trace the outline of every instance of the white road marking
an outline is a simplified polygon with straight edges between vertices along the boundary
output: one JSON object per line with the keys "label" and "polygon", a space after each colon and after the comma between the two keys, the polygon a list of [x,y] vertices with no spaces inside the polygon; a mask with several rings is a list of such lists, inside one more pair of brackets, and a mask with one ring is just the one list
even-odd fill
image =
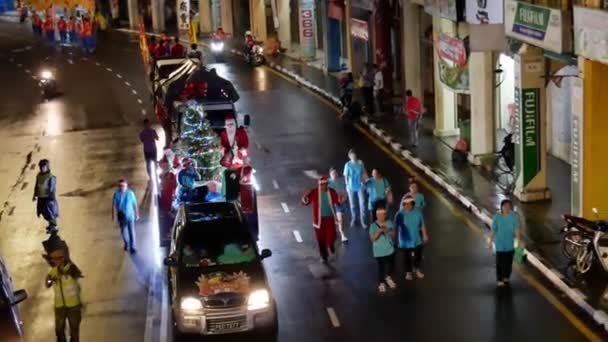
{"label": "white road marking", "polygon": [[125,85],[127,86],[131,86],[131,84],[129,82],[125,81]]}
{"label": "white road marking", "polygon": [[157,272],[153,272],[151,276],[150,286],[148,290],[147,307],[147,311],[145,329],[144,338],[144,342],[150,342],[154,341],[153,334],[154,336],[154,322],[156,318],[156,312],[159,311],[157,302],[155,299],[155,293],[157,286],[158,279]]}
{"label": "white road marking", "polygon": [[328,314],[333,327],[336,328],[340,327],[340,322],[335,311],[332,307],[327,307],[327,312]]}
{"label": "white road marking", "polygon": [[255,144],[258,149],[262,149],[262,147],[260,143],[259,142],[255,142]]}
{"label": "white road marking", "polygon": [[96,63],[95,62],[96,66],[101,66],[101,63],[97,62]]}
{"label": "white road marking", "polygon": [[145,116],[146,114],[146,110],[144,109],[143,108],[141,112],[143,113],[141,114]]}
{"label": "white road marking", "polygon": [[37,80],[37,77],[33,75],[30,77],[34,80]]}
{"label": "white road marking", "polygon": [[318,171],[316,170],[304,170],[303,173],[308,177],[314,179],[319,179],[320,177],[320,175]]}
{"label": "white road marking", "polygon": [[122,76],[121,75],[117,73],[116,76],[117,78],[122,79]]}
{"label": "white road marking", "polygon": [[30,69],[25,69],[25,72],[29,74],[30,73],[31,73]]}
{"label": "white road marking", "polygon": [[132,89],[132,93],[135,95],[137,95],[137,91],[134,89]]}
{"label": "white road marking", "polygon": [[86,57],[82,57],[83,62],[84,61],[87,61],[89,59]]}
{"label": "white road marking", "polygon": [[290,211],[288,205],[284,202],[282,202],[281,205],[285,213],[290,213]]}
{"label": "white road marking", "polygon": [[72,59],[67,59],[67,60],[69,64],[74,64],[74,63]]}
{"label": "white road marking", "polygon": [[142,100],[138,98],[137,100],[139,104],[142,104],[144,102]]}
{"label": "white road marking", "polygon": [[108,67],[105,69],[109,72],[112,72],[112,69]]}
{"label": "white road marking", "polygon": [[277,181],[276,180],[272,180],[273,187],[277,190],[279,190],[279,185]]}
{"label": "white road marking", "polygon": [[21,68],[23,65],[21,64],[17,64],[17,67]]}
{"label": "white road marking", "polygon": [[301,235],[298,230],[294,230],[293,233],[295,239],[298,243],[302,243],[303,241],[302,237],[301,236]]}

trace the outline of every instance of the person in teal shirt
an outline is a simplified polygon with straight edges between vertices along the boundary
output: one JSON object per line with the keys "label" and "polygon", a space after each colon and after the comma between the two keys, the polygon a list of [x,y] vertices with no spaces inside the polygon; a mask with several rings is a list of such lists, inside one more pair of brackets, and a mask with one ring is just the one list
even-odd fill
{"label": "person in teal shirt", "polygon": [[385,179],[377,169],[372,169],[372,178],[366,178],[364,182],[365,188],[368,195],[368,209],[374,221],[376,219],[375,215],[376,209],[381,207],[387,209],[388,207],[389,200],[392,196],[391,189],[389,182]]}
{"label": "person in teal shirt", "polygon": [[329,188],[332,188],[338,194],[340,203],[335,206],[337,226],[340,234],[342,243],[347,243],[348,239],[344,233],[343,228],[343,218],[346,211],[346,207],[345,200],[347,198],[346,187],[344,179],[340,177],[336,169],[332,167],[330,170],[330,178],[328,182]]}
{"label": "person in teal shirt", "polygon": [[415,209],[421,210],[421,211],[425,208],[426,204],[424,195],[418,191],[418,185],[416,181],[412,179],[411,178],[409,185],[409,192],[404,195],[401,200],[401,204],[405,200],[406,196],[410,196],[414,199],[415,203]]}
{"label": "person in teal shirt", "polygon": [[395,226],[398,232],[399,248],[403,251],[406,275],[406,280],[413,280],[413,272],[419,280],[425,277],[421,270],[421,265],[423,250],[423,243],[428,242],[428,234],[421,211],[415,208],[415,201],[412,197],[407,195],[402,202],[402,208],[395,217]]}
{"label": "person in teal shirt", "polygon": [[355,225],[357,216],[357,206],[360,214],[360,222],[362,227],[366,229],[365,216],[365,196],[362,187],[363,176],[365,173],[365,167],[363,162],[357,158],[356,152],[352,148],[348,153],[349,161],[345,163],[343,174],[345,178],[347,194],[348,194],[348,201],[350,202],[351,216],[351,227]]}
{"label": "person in teal shirt", "polygon": [[378,264],[378,291],[382,293],[386,292],[386,288],[387,284],[393,290],[396,286],[396,285],[392,278],[392,276],[394,269],[394,245],[395,231],[391,222],[386,220],[387,214],[385,208],[378,208],[375,213],[377,218],[370,226],[369,234],[372,245],[373,255]]}
{"label": "person in teal shirt", "polygon": [[489,240],[490,248],[494,242],[496,253],[496,268],[497,286],[502,287],[508,284],[511,273],[515,246],[515,238],[517,238],[518,246],[522,246],[519,225],[519,218],[517,214],[512,211],[512,202],[506,199],[501,202],[501,212],[496,214],[492,222],[492,231]]}

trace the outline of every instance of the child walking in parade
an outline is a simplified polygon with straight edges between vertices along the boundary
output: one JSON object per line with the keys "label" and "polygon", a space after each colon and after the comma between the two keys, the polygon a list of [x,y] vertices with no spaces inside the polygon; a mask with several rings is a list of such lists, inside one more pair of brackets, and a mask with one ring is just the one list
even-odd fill
{"label": "child walking in parade", "polygon": [[394,245],[395,231],[392,223],[386,220],[387,213],[385,208],[379,207],[375,212],[376,219],[370,226],[369,235],[372,242],[373,255],[378,264],[378,290],[380,294],[386,292],[386,286],[392,289],[397,288],[392,276],[394,269],[395,250]]}

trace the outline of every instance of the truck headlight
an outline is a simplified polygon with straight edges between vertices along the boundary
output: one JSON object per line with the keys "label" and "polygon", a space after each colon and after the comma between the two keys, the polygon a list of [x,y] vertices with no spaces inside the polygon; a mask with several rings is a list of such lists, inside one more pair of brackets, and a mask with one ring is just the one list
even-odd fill
{"label": "truck headlight", "polygon": [[52,79],[53,77],[53,75],[51,71],[47,70],[43,70],[41,73],[41,78],[44,79]]}
{"label": "truck headlight", "polygon": [[221,52],[224,48],[224,43],[222,42],[212,42],[211,45],[211,50],[215,52]]}
{"label": "truck headlight", "polygon": [[266,308],[269,304],[270,298],[268,291],[264,289],[260,290],[257,290],[251,293],[250,293],[248,301],[248,310],[257,310]]}
{"label": "truck headlight", "polygon": [[201,311],[202,309],[202,304],[200,300],[196,298],[190,297],[186,297],[181,300],[181,302],[180,306],[182,311],[189,312],[194,312]]}

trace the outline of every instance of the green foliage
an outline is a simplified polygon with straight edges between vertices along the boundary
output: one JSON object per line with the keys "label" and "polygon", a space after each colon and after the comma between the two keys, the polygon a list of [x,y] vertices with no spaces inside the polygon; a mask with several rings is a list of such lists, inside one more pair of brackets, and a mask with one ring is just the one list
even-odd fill
{"label": "green foliage", "polygon": [[211,127],[209,121],[203,118],[200,106],[196,104],[189,104],[182,117],[181,137],[183,149],[188,156],[194,161],[196,169],[203,181],[211,180],[220,173],[222,168],[220,164],[222,156],[219,137]]}

